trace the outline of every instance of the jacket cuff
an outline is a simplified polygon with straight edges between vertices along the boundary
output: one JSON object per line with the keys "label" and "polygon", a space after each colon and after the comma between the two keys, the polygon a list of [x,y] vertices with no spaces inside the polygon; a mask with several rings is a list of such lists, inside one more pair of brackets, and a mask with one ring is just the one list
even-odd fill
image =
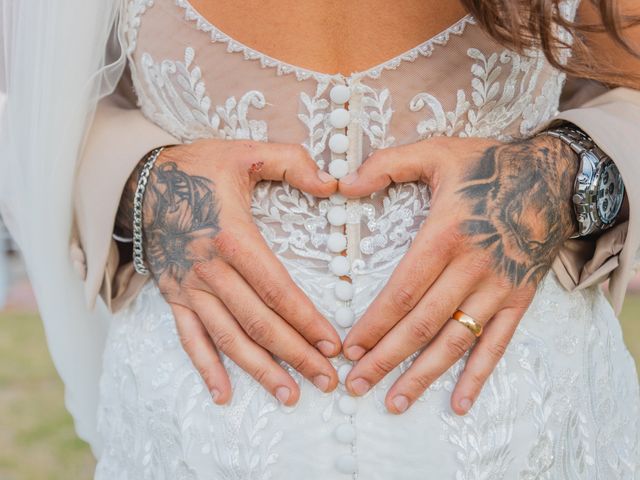
{"label": "jacket cuff", "polygon": [[570,240],[563,246],[552,267],[562,285],[569,290],[585,288],[599,283],[609,278],[609,291],[614,309],[618,314],[622,307],[627,287],[635,272],[636,257],[640,245],[640,190],[636,184],[640,174],[640,164],[635,145],[629,139],[636,138],[640,132],[640,92],[625,88],[616,88],[586,103],[579,108],[564,111],[536,130],[542,131],[560,120],[569,121],[585,131],[603,151],[613,159],[623,178],[629,203],[629,221],[616,226],[605,232],[596,239],[586,239]]}
{"label": "jacket cuff", "polygon": [[[122,306],[135,295],[147,278],[133,273],[126,268],[120,268],[117,246],[112,237],[117,212],[124,187],[131,173],[144,155],[157,146],[180,143],[171,135],[144,117],[139,109],[131,107],[130,103],[116,93],[100,101],[80,161],[76,181],[75,204],[75,218],[77,226],[77,238],[71,247],[80,249],[86,259],[84,289],[86,303],[93,308],[99,294],[111,311]],[[75,256],[79,258],[77,250]]]}

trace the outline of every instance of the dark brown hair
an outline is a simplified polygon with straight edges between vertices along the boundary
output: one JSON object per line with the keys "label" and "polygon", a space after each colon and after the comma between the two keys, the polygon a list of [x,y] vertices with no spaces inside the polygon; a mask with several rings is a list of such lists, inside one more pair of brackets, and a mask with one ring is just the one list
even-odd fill
{"label": "dark brown hair", "polygon": [[[567,21],[559,12],[559,5],[562,0],[461,0],[463,4],[476,19],[484,30],[496,40],[502,44],[521,53],[530,48],[540,48],[544,53],[552,65],[571,74],[608,83],[623,85],[638,85],[639,78],[632,78],[618,66],[606,62],[606,59],[594,58],[590,53],[590,48],[584,37],[587,34],[600,32],[608,34],[615,42],[636,58],[640,58],[640,53],[633,48],[625,38],[625,29],[640,25],[640,16],[622,15],[615,0],[582,0],[591,2],[599,17],[599,21],[591,24]],[[569,45],[557,36],[554,24],[563,27],[573,35],[573,44]],[[561,60],[563,51],[569,48],[573,51],[571,61],[565,65]]]}

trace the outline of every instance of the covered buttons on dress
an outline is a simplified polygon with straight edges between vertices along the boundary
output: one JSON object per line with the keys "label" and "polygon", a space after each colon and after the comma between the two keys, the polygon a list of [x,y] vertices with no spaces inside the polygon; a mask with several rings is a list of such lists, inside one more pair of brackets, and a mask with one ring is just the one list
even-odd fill
{"label": "covered buttons on dress", "polygon": [[[348,239],[345,233],[348,216],[347,211],[347,199],[339,193],[331,195],[326,218],[332,229],[327,239],[327,249],[335,255],[328,264],[329,271],[334,275],[333,292],[337,307],[334,314],[334,321],[337,326],[345,330],[351,327],[355,320],[355,314],[350,304],[354,294],[354,287],[349,276],[351,272],[351,263],[346,253]],[[334,130],[329,138],[328,145],[331,152],[331,161],[329,165],[329,173],[337,179],[347,176],[350,167],[346,157],[349,153],[350,144],[346,129],[352,119],[351,114],[344,104],[351,98],[351,89],[345,85],[334,85],[329,94],[334,106],[329,117],[329,123]],[[344,387],[345,380],[352,367],[351,362],[342,357],[337,365],[338,377],[341,385],[337,401],[338,411],[346,416],[346,421],[337,426],[334,432],[335,440],[341,444],[350,445],[351,449],[346,451],[335,459],[335,467],[338,472],[345,474],[355,474],[357,470],[357,459],[354,454],[355,448],[353,443],[356,437],[356,431],[352,421],[357,409],[358,400],[350,395]]]}
{"label": "covered buttons on dress", "polygon": [[329,235],[327,242],[328,249],[332,252],[337,253],[344,251],[347,245],[347,240],[346,236],[342,233],[334,232]]}
{"label": "covered buttons on dress", "polygon": [[329,165],[329,173],[338,180],[348,174],[348,164],[345,160],[341,159],[337,159],[331,161]]}

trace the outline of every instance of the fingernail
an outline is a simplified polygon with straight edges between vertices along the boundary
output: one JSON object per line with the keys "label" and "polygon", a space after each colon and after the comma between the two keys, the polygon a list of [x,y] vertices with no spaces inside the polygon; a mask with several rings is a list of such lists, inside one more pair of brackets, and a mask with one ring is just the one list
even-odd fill
{"label": "fingernail", "polygon": [[459,401],[459,406],[465,413],[471,408],[472,404],[472,403],[471,399],[465,397]]}
{"label": "fingernail", "polygon": [[355,182],[358,177],[357,172],[353,172],[339,179],[340,183],[344,184],[349,185]]}
{"label": "fingernail", "polygon": [[210,393],[213,399],[213,401],[217,403],[218,398],[220,397],[221,393],[218,389],[214,388],[210,391]]}
{"label": "fingernail", "polygon": [[363,395],[370,390],[371,386],[368,381],[362,378],[356,378],[350,382],[351,389],[355,394],[359,396]]}
{"label": "fingernail", "polygon": [[350,347],[346,350],[347,356],[350,360],[359,360],[365,353],[366,352],[364,348],[356,345],[357,346],[352,346]]}
{"label": "fingernail", "polygon": [[290,389],[286,387],[282,386],[281,386],[276,389],[275,397],[283,404],[287,404],[286,403],[290,396]]}
{"label": "fingernail", "polygon": [[403,395],[398,395],[393,398],[392,402],[398,412],[402,413],[407,410],[407,409],[409,405],[409,401],[407,397]]}
{"label": "fingernail", "polygon": [[331,342],[326,340],[322,340],[316,343],[316,347],[320,352],[326,356],[330,356],[334,352],[335,348],[335,345]]}
{"label": "fingernail", "polygon": [[314,385],[324,392],[328,389],[330,381],[330,379],[327,375],[319,374],[313,378],[313,381]]}
{"label": "fingernail", "polygon": [[323,183],[327,183],[337,180],[333,176],[323,170],[318,170],[317,173],[318,176]]}

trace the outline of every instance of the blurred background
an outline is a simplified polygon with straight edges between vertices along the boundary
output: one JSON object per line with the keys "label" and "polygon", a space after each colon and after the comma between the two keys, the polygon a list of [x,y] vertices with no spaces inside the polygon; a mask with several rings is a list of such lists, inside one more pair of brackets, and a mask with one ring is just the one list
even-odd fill
{"label": "blurred background", "polygon": [[[70,417],[63,405],[63,387],[51,362],[45,341],[43,329],[37,314],[35,302],[19,256],[0,222],[0,480],[76,480],[93,478],[94,460],[87,445],[76,437]],[[636,364],[640,364],[640,276],[632,284],[621,319],[627,346],[636,359]]]}

